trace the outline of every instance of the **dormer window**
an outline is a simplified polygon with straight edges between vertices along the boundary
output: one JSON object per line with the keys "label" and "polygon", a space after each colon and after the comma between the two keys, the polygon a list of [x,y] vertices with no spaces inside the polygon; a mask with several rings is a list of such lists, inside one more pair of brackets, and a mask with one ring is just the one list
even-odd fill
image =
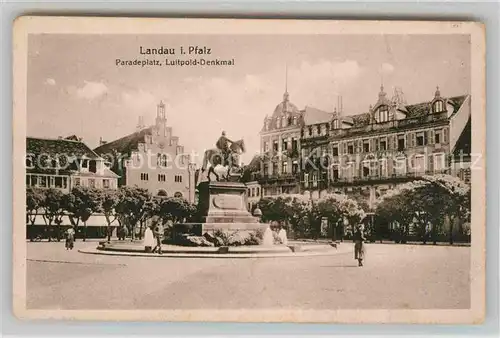
{"label": "dormer window", "polygon": [[270,126],[269,121],[270,120],[266,120],[265,123],[265,130],[268,131],[269,129],[269,124]]}
{"label": "dormer window", "polygon": [[277,128],[281,128],[281,119],[279,118],[277,118],[276,121]]}
{"label": "dormer window", "polygon": [[282,119],[282,127],[286,127],[287,126],[286,121],[287,123],[286,116],[283,116]]}
{"label": "dormer window", "polygon": [[444,111],[444,104],[442,100],[439,100],[434,102],[433,107],[434,113],[439,113]]}
{"label": "dormer window", "polygon": [[334,121],[333,119],[332,125],[332,129],[338,129],[339,127],[339,122],[336,118]]}
{"label": "dormer window", "polygon": [[381,106],[378,111],[378,118],[375,120],[379,123],[386,122],[388,121],[389,110],[388,112],[388,106],[384,106],[386,105],[382,106]]}
{"label": "dormer window", "polygon": [[294,116],[293,119],[293,124],[296,125],[297,125],[297,116]]}

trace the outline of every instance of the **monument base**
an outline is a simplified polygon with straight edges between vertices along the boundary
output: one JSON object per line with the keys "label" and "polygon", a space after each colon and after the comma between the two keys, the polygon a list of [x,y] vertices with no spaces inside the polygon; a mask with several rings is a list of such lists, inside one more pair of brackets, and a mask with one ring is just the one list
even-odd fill
{"label": "monument base", "polygon": [[240,182],[203,182],[198,185],[199,194],[198,209],[198,213],[203,223],[231,224],[232,223],[259,223],[259,219],[251,215],[246,206],[246,185]]}

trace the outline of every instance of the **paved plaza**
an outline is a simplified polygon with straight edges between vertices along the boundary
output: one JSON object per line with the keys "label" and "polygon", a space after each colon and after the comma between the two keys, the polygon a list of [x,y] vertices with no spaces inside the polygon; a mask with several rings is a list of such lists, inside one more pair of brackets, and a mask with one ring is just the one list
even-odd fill
{"label": "paved plaza", "polygon": [[[340,250],[338,254],[326,256],[248,259],[135,257],[94,255],[79,253],[77,249],[97,245],[97,243],[77,241],[74,251],[66,251],[63,243],[27,243],[27,308],[32,309],[188,309],[292,308],[311,309],[417,309],[447,308],[461,309],[470,307],[470,247],[463,247],[381,244],[368,244],[365,266],[359,269],[351,250]],[[340,245],[353,247],[351,242]]]}

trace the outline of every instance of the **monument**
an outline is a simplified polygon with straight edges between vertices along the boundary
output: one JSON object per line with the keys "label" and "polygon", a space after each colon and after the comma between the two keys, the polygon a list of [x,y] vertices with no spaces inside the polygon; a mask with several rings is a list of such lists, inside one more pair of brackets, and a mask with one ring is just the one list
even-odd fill
{"label": "monument", "polygon": [[246,207],[246,195],[247,189],[245,184],[241,182],[242,169],[239,163],[239,156],[245,151],[244,140],[233,141],[228,140],[222,131],[222,135],[217,142],[216,148],[205,150],[203,165],[201,169],[204,174],[207,170],[207,164],[211,165],[207,173],[207,181],[199,183],[198,188],[199,193],[198,206],[198,214],[201,225],[200,230],[200,235],[210,231],[220,230],[237,231],[255,231],[260,229],[264,230],[265,226],[261,224],[259,218],[252,216]]}

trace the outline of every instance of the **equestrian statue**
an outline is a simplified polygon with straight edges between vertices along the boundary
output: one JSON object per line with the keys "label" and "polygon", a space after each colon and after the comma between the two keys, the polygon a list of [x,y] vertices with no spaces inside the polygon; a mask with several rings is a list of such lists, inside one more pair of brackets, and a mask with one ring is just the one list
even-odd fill
{"label": "equestrian statue", "polygon": [[[232,175],[237,174],[241,175],[241,168],[239,162],[239,156],[245,152],[244,140],[232,141],[226,137],[225,131],[224,130],[216,143],[216,148],[209,149],[205,151],[201,171],[202,173],[206,171],[208,163],[210,163],[210,167],[207,174],[208,179],[210,182],[210,174],[214,174],[217,181],[228,181]],[[214,170],[217,165],[220,165],[226,168],[226,173],[220,177]]]}

